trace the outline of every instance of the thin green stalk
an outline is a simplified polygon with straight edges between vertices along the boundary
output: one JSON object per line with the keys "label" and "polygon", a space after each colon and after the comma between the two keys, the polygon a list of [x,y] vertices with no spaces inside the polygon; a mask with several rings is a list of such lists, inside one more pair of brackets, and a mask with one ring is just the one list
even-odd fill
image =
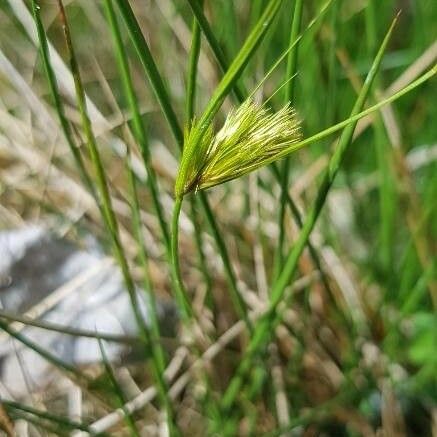
{"label": "thin green stalk", "polygon": [[224,53],[232,57],[238,52],[239,46],[239,41],[241,41],[242,32],[244,36],[245,28],[240,25],[237,15],[241,6],[235,2],[221,2],[220,1],[214,3],[216,5],[210,4],[211,15],[213,15],[216,22],[221,31],[221,38],[220,45],[223,49]]}
{"label": "thin green stalk", "polygon": [[110,380],[114,390],[116,396],[118,400],[118,407],[122,409],[124,414],[123,417],[130,431],[130,435],[133,437],[139,437],[140,433],[131,414],[127,410],[125,406],[127,400],[119,383],[118,382],[107,356],[101,339],[98,341],[102,359],[106,372]]}
{"label": "thin green stalk", "polygon": [[437,65],[436,65],[401,90],[384,99],[355,115],[351,116],[346,119],[315,134],[302,140],[291,147],[286,149],[275,157],[270,160],[265,161],[266,165],[283,158],[290,154],[311,144],[326,138],[344,128],[355,123],[361,119],[375,112],[384,106],[400,98],[404,95],[410,92],[424,83],[437,74]]}
{"label": "thin green stalk", "polygon": [[[389,278],[392,276],[392,252],[394,237],[394,224],[396,209],[396,190],[394,184],[395,179],[391,167],[392,159],[392,155],[387,137],[384,131],[384,125],[381,115],[377,114],[374,125],[375,145],[378,169],[379,185],[379,240],[379,262],[385,275]],[[375,3],[373,0],[369,0],[365,12],[365,16],[367,43],[369,54],[375,50],[377,38],[376,33],[376,25],[375,20],[376,16]],[[379,89],[378,82],[376,88]]]}
{"label": "thin green stalk", "polygon": [[[343,0],[337,0],[333,3],[329,17],[329,24],[331,32],[329,42],[327,58],[328,58],[327,63],[328,64],[327,71],[327,102],[324,120],[327,125],[331,124],[335,121],[336,111],[335,105],[336,103],[337,81],[337,62],[336,55],[338,35],[341,30],[341,26],[342,24],[340,18],[341,5]],[[370,55],[371,57],[374,52],[374,49]],[[373,48],[376,49],[376,42]]]}
{"label": "thin green stalk", "polygon": [[392,170],[392,152],[390,149],[390,144],[385,133],[383,121],[381,115],[377,114],[375,118],[374,128],[376,157],[378,169],[378,176],[379,182],[378,186],[379,196],[379,230],[378,234],[379,246],[379,268],[385,273],[388,282],[392,276],[393,268],[392,260],[395,231],[396,209],[396,188],[394,185],[396,179]]}
{"label": "thin green stalk", "polygon": [[167,417],[169,429],[174,435],[176,432],[175,414],[172,402],[169,396],[169,388],[167,382],[164,377],[164,373],[166,365],[166,360],[164,351],[160,342],[160,332],[159,323],[157,315],[158,314],[155,295],[152,291],[152,285],[149,276],[149,268],[147,251],[144,242],[144,236],[142,230],[142,224],[136,184],[136,179],[131,167],[128,154],[127,164],[129,181],[131,196],[131,205],[133,226],[135,235],[139,249],[139,255],[144,274],[144,285],[146,305],[150,319],[150,334],[148,331],[148,341],[151,347],[152,363],[152,368],[155,380],[157,381],[157,388],[160,399],[165,409]]}
{"label": "thin green stalk", "polygon": [[[212,287],[213,283],[211,275],[209,274],[207,261],[206,256],[204,249],[204,240],[203,235],[201,229],[201,224],[199,220],[198,213],[199,199],[194,196],[190,198],[190,206],[191,218],[193,222],[193,226],[195,230],[194,235],[195,243],[198,256],[198,260],[199,268],[204,280],[206,289],[205,297],[207,306],[212,310],[213,304]],[[234,276],[233,271],[231,271],[230,275]],[[227,272],[228,277],[230,272]]]}
{"label": "thin green stalk", "polygon": [[[295,4],[292,19],[289,45],[294,47],[288,53],[285,79],[294,78],[286,84],[284,95],[284,103],[292,102],[294,104],[296,74],[297,70],[297,63],[299,43],[298,37],[300,32],[302,18],[303,4],[303,0],[295,0]],[[288,156],[284,161],[282,166],[280,184],[281,190],[279,214],[278,222],[279,226],[279,235],[276,253],[275,253],[273,278],[276,278],[283,263],[284,256],[283,251],[285,239],[285,215],[287,204],[288,189],[289,183],[290,163],[290,159]]]}
{"label": "thin green stalk", "polygon": [[[198,0],[187,0],[190,6],[198,24],[202,30],[210,45],[216,59],[222,72],[225,73],[228,69],[228,62],[221,48],[219,43],[215,37],[213,32],[203,12],[202,7]],[[244,100],[244,96],[245,92],[235,82],[233,90],[238,100],[240,101]],[[200,31],[199,34],[200,37]]]}
{"label": "thin green stalk", "polygon": [[52,322],[34,319],[20,314],[11,313],[4,310],[0,310],[0,317],[11,322],[18,322],[22,324],[56,332],[72,336],[100,339],[107,341],[113,342],[133,344],[138,343],[139,338],[130,336],[96,332],[94,331],[74,328],[57,324]]}
{"label": "thin green stalk", "polygon": [[37,417],[57,424],[62,427],[67,428],[71,430],[80,430],[88,433],[93,436],[103,436],[107,434],[93,432],[91,428],[87,425],[70,419],[66,417],[53,414],[46,411],[42,411],[26,405],[21,404],[21,403],[9,400],[1,399],[1,404],[4,405],[7,410],[12,411],[19,411],[24,412]]}
{"label": "thin green stalk", "polygon": [[[309,253],[311,257],[315,267],[320,273],[320,278],[322,283],[324,287],[327,291],[330,297],[335,301],[331,287],[328,278],[320,260],[319,256],[316,250],[311,241],[308,241],[308,247]],[[285,197],[285,200],[299,229],[303,227],[303,222],[301,214],[293,200],[287,190]],[[273,164],[271,167],[273,173],[279,182],[281,176],[279,167]],[[344,321],[348,324],[347,316],[342,312],[340,312],[340,315]],[[277,278],[277,275],[273,276]]]}
{"label": "thin green stalk", "polygon": [[[280,202],[278,219],[279,235],[274,258],[273,267],[273,281],[277,278],[284,262],[284,248],[286,237],[285,220],[287,207],[289,204],[293,216],[300,229],[302,226],[302,222],[300,214],[294,202],[288,202],[289,197],[289,181],[291,158],[288,157],[284,159],[279,177],[280,185]],[[291,23],[289,42],[289,46],[293,46],[293,49],[288,52],[285,79],[287,82],[284,91],[284,104],[290,103],[296,106],[295,101],[295,88],[298,61],[299,37],[301,27],[303,7],[303,0],[295,0]],[[308,242],[309,251],[315,265],[321,273],[323,282],[326,286],[328,284],[321,266],[319,258],[311,243]],[[273,170],[278,168],[272,165]]]}
{"label": "thin green stalk", "polygon": [[8,323],[0,319],[0,329],[6,332],[10,336],[14,338],[21,343],[32,350],[53,365],[66,373],[72,380],[77,382],[81,386],[86,387],[92,380],[75,367],[63,361],[28,338],[10,327]]}
{"label": "thin green stalk", "polygon": [[[290,51],[294,49],[295,45],[304,37],[304,33],[300,33],[296,38],[292,44],[288,46],[286,50],[280,55],[261,80],[253,89],[250,94],[249,98],[253,97],[255,94],[267,80],[271,75],[287,56]],[[313,18],[307,26],[304,32],[306,32],[313,28],[324,15],[328,9],[332,2],[332,0],[327,0],[322,6],[319,11],[317,15]]]}
{"label": "thin green stalk", "polygon": [[[222,259],[227,278],[235,278],[231,263],[225,243],[224,239],[218,228],[215,224],[213,213],[207,200],[205,193],[201,190],[198,194],[211,231]],[[252,324],[248,316],[246,305],[237,286],[236,279],[228,282],[231,300],[239,316],[245,323],[249,331],[252,331]]]}
{"label": "thin green stalk", "polygon": [[[186,125],[190,127],[195,114],[195,104],[196,92],[197,74],[198,62],[200,54],[201,42],[201,36],[200,27],[197,19],[193,19],[192,30],[192,35],[190,53],[188,66],[187,81],[186,106]],[[200,9],[203,5],[203,0],[201,0]]]}
{"label": "thin green stalk", "polygon": [[50,88],[51,93],[55,106],[56,111],[66,140],[74,159],[80,175],[83,181],[95,198],[95,189],[90,177],[86,169],[79,149],[76,145],[73,139],[73,136],[69,122],[65,115],[64,105],[63,104],[59,92],[56,76],[51,65],[47,37],[40,16],[40,0],[32,0],[32,6],[34,18],[40,44],[40,49],[46,74]]}
{"label": "thin green stalk", "polygon": [[175,138],[178,145],[182,148],[183,142],[183,133],[180,127],[175,113],[171,105],[165,85],[154,61],[148,45],[143,35],[137,20],[128,0],[115,0],[116,3],[124,20],[132,42],[149,79],[150,83],[164,115],[168,123],[172,133]]}
{"label": "thin green stalk", "polygon": [[[187,80],[186,109],[186,125],[190,127],[195,115],[195,104],[198,61],[200,53],[201,41],[201,36],[200,27],[198,22],[194,17],[192,27],[192,37],[188,69]],[[203,238],[197,212],[197,197],[190,197],[191,216],[195,230],[194,234],[198,258],[199,267],[205,282],[206,288],[206,298],[208,307],[211,307],[213,302],[211,293],[212,287],[212,279],[209,273],[203,246]],[[203,0],[201,0],[201,6],[203,6]]]}
{"label": "thin green stalk", "polygon": [[179,218],[182,206],[182,198],[176,198],[174,203],[172,223],[172,273],[176,283],[176,298],[178,305],[182,312],[182,317],[185,323],[187,323],[193,318],[193,311],[189,299],[188,294],[184,286],[180,269],[178,244],[179,232],[178,227]]}
{"label": "thin green stalk", "polygon": [[[130,162],[130,154],[128,151],[128,156],[126,161],[131,199],[131,204],[132,220],[134,232],[134,236],[138,244],[140,262],[143,269],[144,281],[144,288],[147,308],[150,319],[150,332],[151,336],[150,341],[152,347],[156,347],[159,342],[160,336],[160,332],[159,323],[157,315],[157,305],[155,295],[152,291],[152,284],[150,280],[149,273],[148,256],[144,241],[144,236],[142,230],[142,222],[140,214],[141,209],[139,205],[135,174],[133,172]],[[153,354],[156,361],[156,367],[162,371],[165,369],[165,362],[164,353],[161,347],[158,347]]]}
{"label": "thin green stalk", "polygon": [[[286,288],[290,283],[296,271],[298,262],[326,200],[332,184],[339,169],[347,148],[351,144],[357,120],[346,126],[341,135],[336,148],[329,162],[328,167],[314,203],[309,212],[299,235],[288,255],[283,269],[272,287],[270,295],[269,309],[265,314],[256,324],[254,333],[235,375],[232,379],[222,399],[222,407],[225,413],[230,411],[243,383],[244,377],[249,370],[254,356],[270,339],[273,328],[277,322],[276,314],[277,308],[283,297]],[[378,71],[384,53],[397,20],[397,17],[393,22],[383,41],[352,110],[350,120],[358,115],[364,105],[374,79]]]}

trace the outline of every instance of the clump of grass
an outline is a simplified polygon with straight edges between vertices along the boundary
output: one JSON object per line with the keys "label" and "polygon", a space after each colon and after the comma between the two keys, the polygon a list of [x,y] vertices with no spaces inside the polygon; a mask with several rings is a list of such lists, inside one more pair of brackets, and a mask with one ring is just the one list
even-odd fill
{"label": "clump of grass", "polygon": [[[44,1],[31,0],[39,42],[30,30],[28,35],[40,53],[44,69],[35,68],[35,99],[47,106],[42,89],[48,85],[59,122],[61,152],[50,165],[80,183],[98,203],[69,226],[106,229],[100,233],[122,269],[139,329],[142,351],[140,362],[122,369],[131,378],[126,388],[117,368],[100,349],[111,386],[95,395],[91,373],[60,360],[16,329],[17,322],[76,336],[100,339],[101,334],[45,322],[6,311],[0,312],[0,329],[46,359],[83,392],[84,416],[71,418],[50,411],[50,394],[31,408],[20,402],[4,401],[5,414],[28,421],[41,436],[46,429],[58,434],[76,429],[95,435],[126,433],[137,436],[164,428],[170,435],[284,435],[300,427],[304,433],[366,435],[380,432],[391,436],[415,428],[414,414],[424,431],[435,401],[430,389],[435,361],[427,349],[434,339],[435,265],[431,260],[437,176],[428,170],[433,154],[417,172],[408,160],[406,145],[434,144],[436,135],[429,120],[437,108],[431,93],[412,93],[408,99],[398,99],[423,85],[437,73],[435,46],[423,32],[434,20],[424,1],[409,6],[415,11],[381,38],[392,18],[395,1],[382,4],[376,13],[374,0],[355,10],[348,2],[285,0],[239,2],[196,0],[159,0],[143,16],[133,0],[105,0],[107,22],[96,2],[70,2],[80,14],[69,14],[58,0],[61,19],[52,22],[58,33],[43,26],[48,7]],[[10,171],[3,172],[3,154],[0,160],[1,201],[16,216],[31,217],[26,208],[67,220],[68,213],[50,196],[56,183],[50,173],[29,173],[31,184],[8,188]],[[26,99],[13,85],[0,83],[7,91],[0,112],[1,141],[9,135],[11,160],[18,168],[19,181],[34,158],[14,154],[23,147],[46,156],[45,131],[30,122],[34,146],[11,134],[10,123],[20,130],[28,121]],[[156,299],[171,295],[181,317],[181,325],[169,348],[158,323]],[[122,125],[98,135],[90,95],[100,106],[118,111]],[[157,137],[179,165],[176,178],[158,158],[153,139]],[[21,0],[9,0],[1,20],[12,15],[28,25]],[[143,321],[136,297],[138,283],[147,290],[150,326]],[[240,41],[238,32],[220,32],[225,18],[251,30]],[[61,47],[66,38],[70,68],[63,68],[49,38]],[[21,84],[28,74],[17,79],[1,50],[0,68],[11,76],[11,84]],[[189,56],[171,52],[174,37],[161,17],[165,17]],[[30,51],[27,38],[13,46],[16,63]],[[143,103],[155,97],[159,111],[144,115]],[[351,224],[339,226],[334,216],[345,207]],[[86,60],[95,54],[99,64],[97,74],[86,69]],[[391,34],[406,37],[400,52],[390,40]],[[408,200],[405,220],[394,212],[401,201]],[[103,31],[112,37],[113,45],[94,43]],[[408,78],[382,90],[394,73]],[[1,43],[10,51],[6,27],[0,26]],[[106,402],[107,392],[116,393],[118,410],[112,411],[114,400]],[[374,125],[374,132],[363,135],[360,122]],[[215,77],[203,76],[203,64],[212,65]],[[335,194],[349,194],[350,204],[338,203]],[[364,50],[356,28],[365,28]],[[116,157],[107,146],[121,143]],[[185,102],[177,85],[186,82]],[[216,130],[214,121],[223,116],[224,124]],[[326,140],[338,133],[331,150]],[[106,341],[126,341],[116,336],[106,336]],[[36,186],[36,195],[30,196],[28,186]],[[184,110],[185,128],[178,120]],[[211,64],[210,51],[218,65]],[[139,173],[134,164],[144,165]]]}

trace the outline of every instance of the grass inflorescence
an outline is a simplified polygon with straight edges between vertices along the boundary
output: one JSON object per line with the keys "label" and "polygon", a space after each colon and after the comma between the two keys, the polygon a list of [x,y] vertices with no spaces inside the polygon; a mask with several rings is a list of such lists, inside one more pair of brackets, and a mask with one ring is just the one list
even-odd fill
{"label": "grass inflorescence", "polygon": [[[188,166],[188,171],[180,172],[175,185],[175,196],[180,197],[190,192],[209,188],[240,177],[261,167],[275,159],[283,150],[292,150],[295,145],[301,138],[300,124],[294,109],[288,104],[275,113],[249,99],[237,108],[233,109],[229,112],[222,128],[215,135],[211,124],[205,131],[193,160],[188,161],[182,156],[181,167]],[[189,149],[197,128],[195,120],[192,127],[188,129],[185,139],[185,147]],[[181,174],[187,174],[186,180],[182,180]]]}

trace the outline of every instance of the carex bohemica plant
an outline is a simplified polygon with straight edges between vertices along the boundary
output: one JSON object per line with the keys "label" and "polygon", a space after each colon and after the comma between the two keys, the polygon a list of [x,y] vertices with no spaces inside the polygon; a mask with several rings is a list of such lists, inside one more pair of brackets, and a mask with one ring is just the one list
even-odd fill
{"label": "carex bohemica plant", "polygon": [[175,187],[175,197],[182,197],[189,192],[209,188],[240,177],[265,165],[274,161],[283,155],[284,151],[288,153],[295,149],[301,138],[300,124],[295,110],[288,104],[275,113],[271,111],[263,105],[260,105],[248,98],[241,106],[230,111],[222,128],[214,136],[212,123],[208,126],[193,154],[193,138],[198,127],[195,122],[185,135],[185,146]]}
{"label": "carex bohemica plant", "polygon": [[[60,226],[68,245],[84,249],[90,234],[116,262],[107,265],[121,278],[120,291],[138,324],[129,335],[110,333],[120,325],[106,325],[106,307],[90,281],[86,288],[99,302],[95,330],[77,325],[89,309],[80,289],[69,285],[68,297],[78,309],[79,318],[66,317],[62,325],[47,322],[63,304],[41,314],[30,305],[23,315],[6,306],[0,310],[0,336],[12,346],[9,357],[1,344],[0,430],[5,422],[28,421],[31,435],[63,435],[77,429],[91,435],[163,433],[172,436],[221,435],[345,434],[429,435],[435,406],[432,384],[436,362],[429,347],[434,338],[435,266],[432,256],[436,191],[434,114],[437,109],[429,81],[437,72],[437,46],[431,28],[436,16],[430,2],[403,2],[396,40],[389,42],[395,23],[382,40],[400,0],[360,2],[360,8],[339,0],[163,0],[152,2],[141,0],[0,0],[0,254],[3,226],[48,217],[50,228]],[[78,366],[51,340],[68,334],[67,345],[80,336],[96,343],[99,366]],[[35,401],[28,382],[37,382],[22,347],[59,369],[49,391]],[[17,401],[4,392],[16,372],[22,375],[26,397]],[[106,267],[106,255],[97,269],[88,265],[78,279]],[[81,412],[70,408],[71,392],[82,405]],[[167,212],[171,194],[175,200],[171,224]],[[116,356],[105,342],[120,343]],[[37,341],[33,329],[50,331]],[[180,160],[176,181],[172,180],[175,160]],[[30,4],[34,18],[34,27],[28,17]],[[182,206],[187,210],[179,227]],[[356,28],[362,29],[362,38],[356,38]]]}

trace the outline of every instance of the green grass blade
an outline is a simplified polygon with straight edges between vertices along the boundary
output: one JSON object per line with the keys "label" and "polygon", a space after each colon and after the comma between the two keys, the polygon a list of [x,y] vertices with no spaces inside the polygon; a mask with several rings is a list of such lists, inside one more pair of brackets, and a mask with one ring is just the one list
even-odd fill
{"label": "green grass blade", "polygon": [[70,336],[92,338],[98,339],[99,338],[106,341],[121,343],[134,344],[139,342],[139,338],[130,336],[102,333],[98,333],[94,331],[74,328],[67,326],[60,325],[56,323],[35,319],[22,315],[8,312],[4,310],[0,310],[0,317],[11,322],[18,322],[22,324],[56,332]]}
{"label": "green grass blade", "polygon": [[[288,52],[285,80],[292,78],[286,85],[284,95],[284,103],[291,102],[295,106],[294,98],[295,92],[295,87],[297,68],[297,62],[299,43],[298,37],[300,32],[303,8],[303,0],[295,0],[294,8],[291,25],[290,37],[290,41],[289,45],[294,48]],[[281,190],[279,214],[278,220],[279,228],[279,235],[277,247],[275,255],[273,277],[276,278],[283,263],[283,251],[285,240],[285,215],[287,203],[286,198],[288,193],[290,166],[290,158],[286,158],[283,163],[281,171],[281,177],[280,184]]]}
{"label": "green grass blade", "polygon": [[[198,61],[201,45],[201,33],[199,23],[194,17],[192,27],[192,38],[189,61],[188,67],[187,82],[186,109],[186,125],[190,127],[195,115],[195,105]],[[206,298],[208,307],[212,308],[212,279],[209,273],[203,246],[203,238],[197,210],[198,208],[198,199],[195,197],[190,197],[191,216],[195,231],[195,240],[198,257],[199,267],[204,279],[206,288]],[[203,1],[201,3],[203,7]]]}
{"label": "green grass blade", "polygon": [[[143,269],[144,281],[144,290],[146,298],[146,304],[151,322],[151,326],[150,330],[151,336],[150,341],[155,348],[160,339],[160,333],[159,322],[157,316],[158,312],[155,295],[152,291],[152,284],[150,280],[149,273],[148,256],[144,241],[144,236],[142,230],[141,210],[140,208],[135,176],[132,169],[130,161],[130,151],[125,162],[127,168],[130,192],[130,200],[134,232],[134,236],[138,244],[139,258]],[[157,368],[163,371],[165,364],[163,349],[158,348],[154,356]]]}
{"label": "green grass blade", "polygon": [[[200,201],[202,205],[211,231],[214,237],[221,256],[228,281],[230,296],[237,313],[245,323],[250,332],[252,329],[252,324],[249,318],[245,303],[238,288],[230,259],[226,248],[225,241],[214,221],[214,217],[204,192],[200,192],[199,195]],[[230,281],[229,278],[233,278]]]}
{"label": "green grass blade", "polygon": [[352,141],[352,137],[358,120],[354,119],[359,115],[367,111],[360,112],[363,107],[374,79],[378,70],[384,53],[397,20],[397,17],[392,24],[376,56],[351,113],[350,122],[343,131],[336,147],[333,155],[330,160],[327,171],[323,180],[316,199],[312,208],[309,212],[302,231],[294,247],[290,252],[284,269],[272,289],[271,306],[275,309],[281,298],[284,290],[291,277],[292,277],[297,266],[297,261],[304,247],[300,248],[301,242],[308,239],[320,212],[325,202],[333,181],[339,169],[346,150]]}
{"label": "green grass blade", "polygon": [[[197,22],[205,36],[223,73],[227,73],[229,64],[221,48],[219,43],[215,37],[214,33],[211,28],[202,10],[201,6],[197,0],[187,0],[192,10]],[[234,83],[233,90],[238,100],[240,101],[244,100],[244,96],[245,92],[239,87],[237,83]]]}
{"label": "green grass blade", "polygon": [[418,78],[405,87],[401,90],[384,99],[355,115],[351,116],[346,119],[307,138],[298,143],[291,149],[286,150],[280,155],[279,159],[286,156],[294,151],[299,150],[308,145],[324,139],[348,126],[377,111],[384,106],[400,98],[423,84],[435,75],[437,74],[437,65],[436,65]]}
{"label": "green grass blade", "polygon": [[[338,73],[338,63],[336,57],[336,50],[338,50],[338,36],[341,31],[342,22],[341,17],[341,13],[343,0],[338,0],[333,3],[328,19],[328,22],[331,29],[331,33],[327,56],[327,65],[328,84],[326,110],[324,116],[324,120],[327,125],[334,123],[336,114],[336,100],[338,85],[337,75]],[[374,49],[370,54],[369,58],[371,58],[378,45],[375,44]]]}
{"label": "green grass blade", "polygon": [[176,199],[174,204],[172,224],[172,272],[177,286],[175,290],[176,294],[176,298],[183,320],[187,325],[194,315],[187,292],[183,283],[180,267],[178,248],[178,241],[179,235],[178,228],[178,222],[182,205],[182,199]]}
{"label": "green grass blade", "polygon": [[[197,74],[198,62],[200,54],[201,44],[201,33],[199,24],[197,19],[193,19],[191,46],[188,67],[187,82],[186,105],[186,125],[190,127],[195,114],[195,102],[196,94]],[[199,8],[203,6],[203,1]]]}
{"label": "green grass blade", "polygon": [[94,186],[86,169],[79,149],[74,142],[71,128],[68,120],[66,117],[55,74],[51,64],[47,37],[40,16],[40,0],[32,0],[32,6],[34,18],[40,44],[40,50],[47,78],[57,114],[67,143],[75,161],[78,170],[84,183],[90,191],[95,196]]}
{"label": "green grass blade", "polygon": [[92,431],[87,425],[70,419],[66,417],[53,414],[46,411],[42,411],[15,401],[6,400],[2,399],[1,402],[7,410],[12,411],[18,411],[23,412],[54,423],[65,429],[74,430],[80,430],[88,433],[93,436],[98,436],[96,435],[103,436],[107,434],[100,433],[98,434]]}
{"label": "green grass blade", "polygon": [[57,368],[66,373],[68,377],[82,386],[86,387],[91,380],[77,368],[63,361],[28,338],[10,327],[8,323],[0,319],[0,330],[2,330],[15,339],[42,357]]}
{"label": "green grass blade", "polygon": [[124,20],[133,44],[137,52],[139,58],[146,72],[153,90],[158,101],[166,118],[173,135],[181,148],[183,142],[183,134],[174,111],[171,105],[165,85],[151,54],[149,47],[143,35],[138,22],[128,0],[115,0],[122,16]]}
{"label": "green grass blade", "polygon": [[114,392],[118,400],[118,406],[122,409],[124,413],[123,417],[130,431],[130,435],[133,437],[139,437],[140,433],[131,414],[127,410],[125,407],[127,400],[124,395],[123,390],[120,386],[115,375],[111,365],[106,354],[103,343],[101,339],[98,340],[101,355],[105,370],[113,387]]}
{"label": "green grass blade", "polygon": [[170,238],[169,231],[162,208],[156,180],[156,175],[150,161],[150,154],[147,136],[144,125],[142,120],[137,98],[135,93],[129,66],[127,55],[124,48],[120,30],[112,3],[112,0],[105,0],[105,5],[110,29],[113,37],[117,60],[118,65],[123,85],[124,92],[132,114],[133,129],[135,137],[139,145],[147,172],[147,180],[155,209],[166,246],[169,249]]}
{"label": "green grass blade", "polygon": [[303,0],[295,0],[295,4],[292,19],[289,45],[294,48],[288,53],[285,79],[294,78],[286,85],[284,92],[284,99],[285,103],[290,101],[294,103],[296,77],[299,42],[295,43],[300,33],[303,9]]}
{"label": "green grass blade", "polygon": [[[393,161],[391,148],[387,136],[384,131],[384,126],[382,118],[379,113],[373,126],[375,141],[376,158],[378,167],[379,187],[379,247],[379,257],[378,262],[382,271],[389,277],[393,272],[393,248],[395,232],[396,202],[396,179],[394,176],[392,166]],[[370,0],[367,5],[365,12],[365,18],[367,42],[367,47],[370,55],[375,50],[377,38],[376,31],[376,17],[375,0]],[[377,80],[376,85],[378,90],[379,84]]]}
{"label": "green grass blade", "polygon": [[152,290],[152,285],[149,276],[147,251],[144,242],[144,236],[142,230],[142,223],[140,213],[140,209],[136,185],[136,179],[131,167],[130,160],[130,154],[129,151],[126,162],[131,196],[131,201],[132,219],[135,237],[138,244],[139,252],[139,256],[143,270],[144,278],[144,285],[146,304],[150,321],[150,333],[146,331],[148,336],[147,340],[150,345],[152,358],[152,366],[153,374],[157,383],[157,387],[160,398],[166,412],[166,416],[170,433],[173,435],[178,433],[173,406],[170,398],[168,385],[164,377],[164,373],[166,364],[165,354],[160,342],[160,331],[158,317],[158,311],[155,296]]}

